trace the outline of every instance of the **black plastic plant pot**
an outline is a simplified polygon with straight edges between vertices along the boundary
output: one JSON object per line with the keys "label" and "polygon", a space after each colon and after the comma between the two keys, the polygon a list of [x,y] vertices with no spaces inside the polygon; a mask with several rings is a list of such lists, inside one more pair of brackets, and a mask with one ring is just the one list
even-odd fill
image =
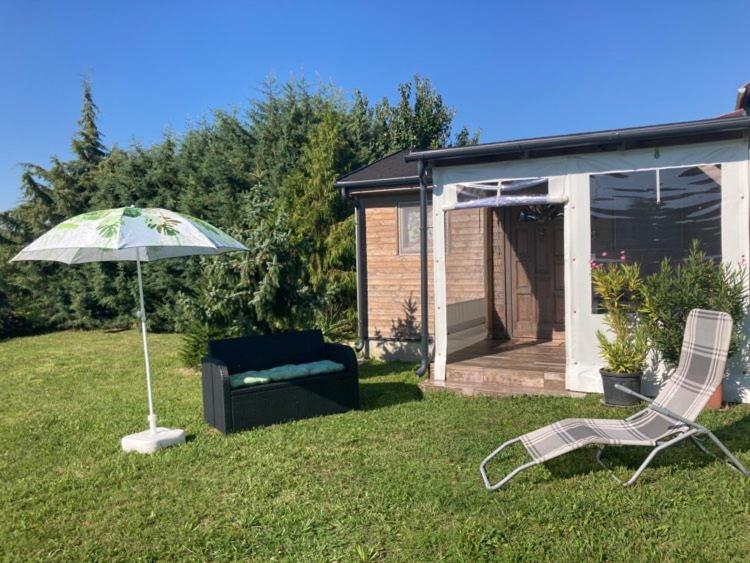
{"label": "black plastic plant pot", "polygon": [[628,374],[614,373],[600,369],[603,384],[604,398],[604,404],[611,406],[632,406],[639,403],[639,399],[620,390],[615,387],[616,383],[638,393],[641,393],[641,387],[642,373]]}

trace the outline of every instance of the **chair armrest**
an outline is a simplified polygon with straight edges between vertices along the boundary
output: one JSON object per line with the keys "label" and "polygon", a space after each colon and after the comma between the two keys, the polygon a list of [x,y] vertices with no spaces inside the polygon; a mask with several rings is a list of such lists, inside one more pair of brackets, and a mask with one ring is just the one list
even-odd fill
{"label": "chair armrest", "polygon": [[223,380],[224,379],[228,380],[229,374],[227,364],[222,360],[209,356],[204,356],[201,361],[201,370],[203,374],[207,374],[213,377],[217,377]]}
{"label": "chair armrest", "polygon": [[357,374],[358,370],[358,366],[356,356],[354,350],[350,347],[345,345],[334,343],[325,343],[324,347],[326,357],[331,360],[343,364],[347,370]]}
{"label": "chair armrest", "polygon": [[680,422],[692,428],[704,431],[708,431],[705,427],[670,410],[663,406],[654,404],[652,399],[646,397],[619,384],[614,384],[616,389],[637,397],[649,403],[647,408],[659,413],[677,422]]}
{"label": "chair armrest", "polygon": [[204,416],[205,421],[225,433],[231,432],[231,409],[229,375],[228,367],[224,361],[206,355],[201,362]]}
{"label": "chair armrest", "polygon": [[615,384],[614,387],[619,390],[628,394],[634,396],[643,401],[647,403],[652,403],[652,399],[651,399],[624,386],[620,384]]}
{"label": "chair armrest", "polygon": [[648,408],[649,408],[677,422],[680,422],[692,428],[699,430],[703,432],[708,432],[708,429],[696,422],[686,418],[670,410],[665,407],[651,403]]}

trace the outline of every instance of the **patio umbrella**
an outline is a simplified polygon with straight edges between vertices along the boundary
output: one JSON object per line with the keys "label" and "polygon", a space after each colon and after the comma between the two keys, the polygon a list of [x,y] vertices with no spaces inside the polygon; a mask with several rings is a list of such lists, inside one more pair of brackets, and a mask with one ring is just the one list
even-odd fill
{"label": "patio umbrella", "polygon": [[122,450],[151,453],[169,445],[184,443],[185,435],[183,430],[157,427],[153,401],[141,267],[141,263],[176,257],[194,255],[215,255],[233,251],[248,251],[245,246],[216,227],[199,219],[167,210],[155,208],[130,207],[88,212],[64,221],[31,243],[10,261],[45,260],[74,264],[110,261],[136,261],[140,308],[139,316],[143,343],[148,404],[149,430],[125,436],[122,440]]}

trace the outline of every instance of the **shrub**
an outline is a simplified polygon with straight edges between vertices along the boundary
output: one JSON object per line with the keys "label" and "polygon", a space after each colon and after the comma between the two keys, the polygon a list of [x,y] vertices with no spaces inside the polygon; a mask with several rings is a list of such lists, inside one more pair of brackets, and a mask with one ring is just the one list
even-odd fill
{"label": "shrub", "polygon": [[202,358],[208,354],[208,341],[218,339],[227,336],[217,329],[213,328],[207,324],[196,322],[185,328],[182,337],[182,341],[179,353],[182,364],[186,367],[195,367],[199,366]]}
{"label": "shrub", "polygon": [[614,335],[612,341],[601,331],[597,331],[596,335],[600,348],[600,352],[605,362],[605,370],[616,373],[640,373],[645,366],[646,358],[649,351],[646,327],[638,314],[643,298],[643,282],[638,264],[615,263],[597,264],[592,262],[592,276],[594,292],[600,297],[602,306],[606,312],[604,321]]}
{"label": "shrub", "polygon": [[681,263],[675,266],[667,259],[662,261],[659,271],[647,277],[644,286],[644,300],[641,310],[645,319],[649,340],[669,368],[676,366],[679,360],[684,330],[688,314],[694,307],[729,312],[734,322],[734,326],[730,349],[730,356],[739,349],[739,324],[747,314],[748,296],[744,281],[747,272],[744,263],[736,267],[710,259],[701,249],[698,241],[694,240],[688,255]]}
{"label": "shrub", "polygon": [[175,311],[176,327],[185,334],[182,349],[182,358],[186,366],[195,366],[206,348],[207,341],[214,338],[260,334],[288,330],[307,325],[312,315],[310,297],[303,280],[304,264],[292,240],[286,214],[272,214],[272,201],[263,186],[259,185],[242,198],[243,224],[233,234],[248,247],[249,252],[233,253],[219,257],[202,258],[199,262],[199,275],[191,288],[178,296]]}
{"label": "shrub", "polygon": [[25,333],[26,325],[23,318],[15,312],[7,300],[4,294],[0,290],[0,339],[8,338],[15,336],[19,336]]}
{"label": "shrub", "polygon": [[312,325],[321,330],[326,341],[333,342],[339,342],[343,340],[352,339],[356,337],[356,313],[350,309],[334,306],[329,306],[316,310]]}

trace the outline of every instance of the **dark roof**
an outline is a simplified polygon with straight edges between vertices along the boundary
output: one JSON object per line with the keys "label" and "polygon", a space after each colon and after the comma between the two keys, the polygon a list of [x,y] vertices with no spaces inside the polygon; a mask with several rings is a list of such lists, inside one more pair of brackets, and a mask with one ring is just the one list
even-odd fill
{"label": "dark roof", "polygon": [[750,131],[750,116],[732,116],[695,121],[555,136],[524,139],[459,147],[410,152],[405,158],[409,162],[420,160],[430,161],[434,165],[462,163],[520,158],[532,158],[565,154],[636,148],[666,144],[678,144],[730,138],[738,138]]}
{"label": "dark roof", "polygon": [[418,185],[419,181],[416,162],[406,162],[405,157],[409,152],[407,148],[388,155],[368,165],[358,169],[338,179],[336,186],[344,188],[390,186]]}

